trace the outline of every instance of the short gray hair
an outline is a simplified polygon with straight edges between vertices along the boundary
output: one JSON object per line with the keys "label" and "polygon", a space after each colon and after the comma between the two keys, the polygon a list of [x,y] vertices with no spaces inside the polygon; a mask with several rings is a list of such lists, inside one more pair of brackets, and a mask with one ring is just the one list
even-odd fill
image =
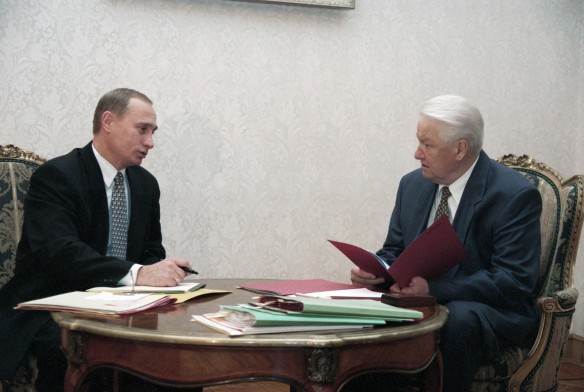
{"label": "short gray hair", "polygon": [[449,126],[441,131],[440,137],[449,145],[460,139],[464,139],[468,141],[470,151],[477,153],[482,149],[484,134],[484,123],[480,111],[463,97],[455,95],[445,95],[435,97],[425,102],[420,109],[420,116],[436,120]]}

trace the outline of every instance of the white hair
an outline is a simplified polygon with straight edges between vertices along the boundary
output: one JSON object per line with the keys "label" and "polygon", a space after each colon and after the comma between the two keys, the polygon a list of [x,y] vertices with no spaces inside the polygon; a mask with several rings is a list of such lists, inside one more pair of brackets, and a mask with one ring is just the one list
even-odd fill
{"label": "white hair", "polygon": [[468,141],[470,151],[477,153],[482,149],[484,134],[484,123],[480,111],[463,97],[455,95],[445,95],[435,97],[425,102],[420,109],[420,116],[436,120],[449,125],[441,131],[440,136],[448,145],[458,140],[463,139]]}

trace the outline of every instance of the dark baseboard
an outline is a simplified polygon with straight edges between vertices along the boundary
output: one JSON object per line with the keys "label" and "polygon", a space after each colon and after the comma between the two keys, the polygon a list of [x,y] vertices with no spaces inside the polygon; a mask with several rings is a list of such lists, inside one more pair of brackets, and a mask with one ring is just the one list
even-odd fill
{"label": "dark baseboard", "polygon": [[584,337],[574,334],[570,334],[567,341],[563,358],[562,362],[564,362],[579,366],[584,367]]}

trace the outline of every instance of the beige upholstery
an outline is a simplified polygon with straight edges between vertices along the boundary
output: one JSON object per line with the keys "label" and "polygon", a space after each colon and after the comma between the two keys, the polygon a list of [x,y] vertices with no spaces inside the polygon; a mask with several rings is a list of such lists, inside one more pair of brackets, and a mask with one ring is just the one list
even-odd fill
{"label": "beige upholstery", "polygon": [[[20,238],[23,219],[23,201],[28,189],[30,176],[33,172],[44,160],[32,152],[26,151],[12,145],[0,145],[0,287],[10,280],[14,273],[16,249]],[[29,356],[19,368],[13,380],[1,380],[0,391],[9,392],[35,392],[34,384],[37,374],[35,357]]]}
{"label": "beige upholstery", "polygon": [[540,275],[537,288],[538,294],[537,304],[541,312],[538,336],[532,348],[526,351],[518,348],[506,349],[494,363],[483,367],[476,373],[472,392],[525,391],[556,391],[558,386],[557,374],[568,336],[578,294],[577,290],[573,287],[573,276],[577,252],[583,221],[584,175],[577,175],[565,180],[555,171],[545,164],[527,156],[504,155],[498,161],[520,172],[540,190],[543,202],[543,209],[541,219],[541,231],[542,251],[540,265]]}

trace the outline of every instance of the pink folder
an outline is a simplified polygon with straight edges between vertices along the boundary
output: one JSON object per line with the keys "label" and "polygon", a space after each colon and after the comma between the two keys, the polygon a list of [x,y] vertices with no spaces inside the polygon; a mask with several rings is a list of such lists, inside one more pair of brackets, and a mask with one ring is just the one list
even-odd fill
{"label": "pink folder", "polygon": [[328,240],[343,253],[356,265],[360,268],[379,277],[389,278],[403,287],[407,287],[413,277],[418,276],[428,279],[439,276],[469,257],[446,215],[436,221],[416,238],[398,257],[388,270],[382,265],[379,257],[371,252],[353,245]]}

